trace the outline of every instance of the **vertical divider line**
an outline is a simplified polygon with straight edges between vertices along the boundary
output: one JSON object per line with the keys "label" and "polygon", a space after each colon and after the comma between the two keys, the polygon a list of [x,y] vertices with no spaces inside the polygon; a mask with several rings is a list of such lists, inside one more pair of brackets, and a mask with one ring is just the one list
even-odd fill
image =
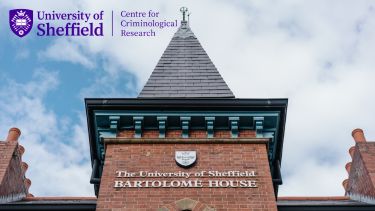
{"label": "vertical divider line", "polygon": [[111,22],[112,26],[112,38],[113,36],[113,20],[114,22],[113,17],[113,9],[112,11],[112,24]]}

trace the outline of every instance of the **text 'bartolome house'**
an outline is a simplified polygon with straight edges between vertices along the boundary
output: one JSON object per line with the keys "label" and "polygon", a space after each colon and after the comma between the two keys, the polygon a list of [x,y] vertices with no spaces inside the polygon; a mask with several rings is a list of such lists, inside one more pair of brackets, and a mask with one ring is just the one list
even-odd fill
{"label": "text 'bartolome house'", "polygon": [[375,210],[375,142],[367,142],[361,129],[357,129],[352,132],[356,144],[349,151],[353,161],[345,165],[349,175],[343,184],[347,196],[331,197],[278,197],[278,188],[282,183],[281,172],[282,154],[288,99],[236,99],[185,20],[186,8],[182,8],[183,18],[180,26],[164,52],[146,84],[137,98],[102,98],[85,100],[87,116],[92,170],[90,181],[94,186],[96,198],[74,197],[35,197],[27,191],[32,182],[24,176],[28,165],[22,161],[23,147],[17,143],[21,131],[12,127],[5,142],[0,142],[0,210],[32,210],[129,211],[276,211],[366,211]]}

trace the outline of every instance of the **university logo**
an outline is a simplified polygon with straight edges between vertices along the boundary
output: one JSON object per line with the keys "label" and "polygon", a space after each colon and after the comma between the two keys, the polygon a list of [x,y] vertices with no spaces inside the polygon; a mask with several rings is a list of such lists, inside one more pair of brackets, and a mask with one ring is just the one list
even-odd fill
{"label": "university logo", "polygon": [[33,11],[28,9],[14,9],[9,11],[9,22],[11,30],[17,35],[17,36],[22,37],[26,35],[31,31],[33,24]]}
{"label": "university logo", "polygon": [[175,159],[178,165],[185,168],[191,167],[196,161],[196,151],[176,151],[175,154]]}

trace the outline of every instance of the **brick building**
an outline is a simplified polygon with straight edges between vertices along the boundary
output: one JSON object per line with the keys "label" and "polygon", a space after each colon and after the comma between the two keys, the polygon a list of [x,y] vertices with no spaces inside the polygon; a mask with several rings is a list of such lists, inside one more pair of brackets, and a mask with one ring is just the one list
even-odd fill
{"label": "brick building", "polygon": [[111,99],[107,98],[85,99],[88,125],[90,150],[92,165],[92,175],[90,181],[94,186],[96,198],[34,197],[27,191],[32,182],[24,177],[28,165],[22,162],[23,147],[17,141],[20,134],[19,129],[11,129],[5,142],[0,142],[0,151],[2,159],[0,163],[0,210],[94,210],[103,211],[138,210],[179,211],[250,210],[256,211],[267,210],[273,211],[312,210],[375,210],[375,142],[367,142],[361,129],[355,129],[352,134],[357,144],[348,151],[354,160],[345,166],[350,176],[343,183],[346,192],[345,196],[335,197],[278,197],[278,187],[282,184],[281,171],[282,151],[288,99],[241,99],[234,96],[185,20],[180,25],[144,87],[137,98]]}

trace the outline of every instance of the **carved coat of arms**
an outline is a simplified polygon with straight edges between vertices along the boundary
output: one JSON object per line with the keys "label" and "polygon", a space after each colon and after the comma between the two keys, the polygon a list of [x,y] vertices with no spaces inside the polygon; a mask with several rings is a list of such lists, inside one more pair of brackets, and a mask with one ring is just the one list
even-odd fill
{"label": "carved coat of arms", "polygon": [[197,157],[196,155],[196,151],[176,151],[175,154],[175,159],[178,165],[185,168],[191,167],[196,161]]}

